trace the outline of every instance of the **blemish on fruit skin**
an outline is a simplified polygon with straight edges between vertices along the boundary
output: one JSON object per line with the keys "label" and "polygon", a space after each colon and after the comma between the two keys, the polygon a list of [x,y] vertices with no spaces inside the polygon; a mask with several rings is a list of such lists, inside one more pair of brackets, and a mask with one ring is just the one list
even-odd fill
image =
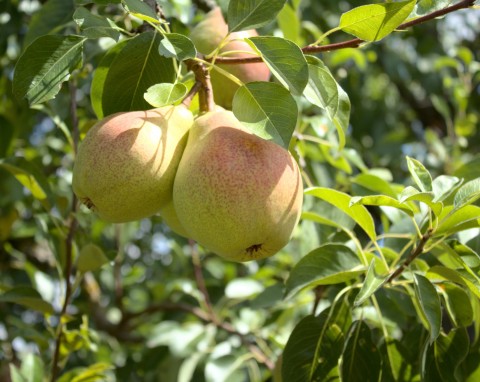
{"label": "blemish on fruit skin", "polygon": [[261,249],[263,244],[254,244],[246,249],[246,251],[248,254],[248,255],[252,256]]}
{"label": "blemish on fruit skin", "polygon": [[91,210],[95,210],[95,206],[93,202],[87,197],[83,198],[82,197],[81,201],[85,206]]}

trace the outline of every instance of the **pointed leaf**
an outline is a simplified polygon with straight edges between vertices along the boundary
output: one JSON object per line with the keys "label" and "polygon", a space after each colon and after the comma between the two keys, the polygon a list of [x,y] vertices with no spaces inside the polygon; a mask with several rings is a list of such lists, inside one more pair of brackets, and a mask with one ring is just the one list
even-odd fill
{"label": "pointed leaf", "polygon": [[85,36],[89,38],[94,38],[109,37],[117,41],[120,35],[114,22],[105,17],[100,16],[92,14],[90,11],[83,7],[79,7],[74,13],[73,18],[82,31]]}
{"label": "pointed leaf", "polygon": [[427,205],[432,211],[436,216],[440,216],[443,210],[443,202],[434,202],[435,196],[433,192],[420,192],[416,189],[409,186],[404,189],[401,194],[399,198],[401,203],[405,203],[411,201],[415,201],[423,203]]}
{"label": "pointed leaf", "polygon": [[350,206],[351,197],[349,195],[336,190],[322,187],[317,187],[315,188],[310,188],[305,191],[305,195],[312,195],[325,201],[328,203],[333,205],[341,210],[353,219],[366,233],[372,240],[376,239],[375,227],[373,218],[365,207],[361,205],[356,205]]}
{"label": "pointed leaf", "polygon": [[467,205],[473,204],[477,200],[480,198],[480,178],[477,178],[466,183],[460,187],[455,195],[454,199],[454,203],[455,211]]}
{"label": "pointed leaf", "polygon": [[398,201],[398,200],[392,198],[384,195],[375,195],[371,196],[357,197],[352,197],[350,204],[351,206],[359,204],[364,205],[382,206],[386,206],[396,208],[404,212],[410,216],[413,216],[414,214],[413,210],[407,205]]}
{"label": "pointed leaf", "polygon": [[461,181],[459,178],[452,176],[441,175],[433,180],[432,184],[432,188],[434,196],[435,196],[433,201],[436,202],[445,200],[448,196],[452,194],[461,183]]}
{"label": "pointed leaf", "polygon": [[364,5],[353,9],[345,13],[341,17],[339,27],[344,31],[366,41],[377,41],[382,39],[393,31],[407,18],[414,8],[416,0],[408,0],[410,1],[392,2],[388,3]]}
{"label": "pointed leaf", "polygon": [[48,302],[44,301],[38,292],[34,289],[30,287],[25,287],[21,286],[10,289],[0,295],[0,302],[10,302],[15,303],[46,314],[54,314],[53,308]]}
{"label": "pointed leaf", "polygon": [[428,170],[424,167],[422,163],[414,159],[407,156],[407,162],[408,168],[413,179],[422,192],[428,192],[432,191],[432,178]]}
{"label": "pointed leaf", "polygon": [[17,98],[27,98],[31,105],[41,103],[54,98],[60,90],[62,82],[67,81],[69,73],[81,64],[83,57],[83,44],[86,38],[82,36],[68,36],[46,35],[38,38],[29,46],[20,57],[15,67],[13,86],[13,92]]}
{"label": "pointed leaf", "polygon": [[381,368],[381,358],[377,348],[372,340],[370,328],[362,321],[355,321],[352,325],[347,337],[341,363],[341,380],[351,382],[378,381]]}
{"label": "pointed leaf", "polygon": [[163,38],[160,43],[159,48],[159,53],[163,56],[169,58],[175,57],[177,60],[182,61],[188,59],[195,58],[197,53],[194,45],[192,41],[187,37],[181,34],[173,33],[165,33]]}
{"label": "pointed leaf", "polygon": [[443,381],[460,381],[464,380],[460,375],[458,370],[464,360],[468,354],[470,346],[470,341],[466,329],[461,328],[450,331],[447,335],[441,334],[434,343],[434,347],[435,361],[438,371],[441,376]]}
{"label": "pointed leaf", "polygon": [[118,53],[116,51],[103,84],[102,99],[102,110],[104,115],[108,115],[122,111],[145,110],[152,108],[145,100],[143,96],[149,87],[159,83],[167,82],[174,83],[176,75],[173,60],[159,55],[159,45],[162,38],[155,32],[145,32],[129,40]]}
{"label": "pointed leaf", "polygon": [[418,274],[414,274],[414,284],[416,297],[428,323],[428,329],[430,333],[430,342],[433,343],[440,333],[441,323],[441,307],[439,298],[435,288],[427,278]]}
{"label": "pointed leaf", "polygon": [[302,289],[319,285],[327,285],[341,283],[350,280],[366,270],[355,253],[347,247],[339,244],[326,244],[314,250],[301,259],[292,270],[286,283],[286,293],[287,299],[302,290]]}
{"label": "pointed leaf", "polygon": [[163,83],[154,85],[148,88],[146,93],[144,95],[145,100],[154,107],[160,107],[168,105],[171,105],[184,98],[188,91],[187,87],[182,83],[170,84],[172,83]]}
{"label": "pointed leaf", "polygon": [[294,130],[296,125],[298,109],[295,101],[288,90],[278,84],[266,82],[250,82],[238,89],[233,100],[233,111],[236,117],[251,131],[255,134],[267,140],[271,140],[287,149]]}
{"label": "pointed leaf", "polygon": [[288,40],[278,37],[269,36],[267,37],[252,37],[246,40],[251,42],[260,53],[264,61],[270,69],[274,76],[295,95],[301,95],[304,89],[307,84],[309,75],[307,62],[300,48],[294,43]]}
{"label": "pointed leaf", "polygon": [[228,19],[229,32],[241,31],[242,30],[258,28],[274,20],[277,15],[283,7],[287,0],[230,0],[228,7],[227,21]]}
{"label": "pointed leaf", "polygon": [[477,227],[480,223],[480,207],[473,205],[466,205],[458,209],[451,206],[446,207],[442,213],[439,217],[439,222],[437,230],[435,231],[435,235],[439,235],[450,234],[458,232],[466,228],[464,226],[466,223],[473,222]]}
{"label": "pointed leaf", "polygon": [[147,4],[141,0],[122,0],[131,14],[143,20],[158,24],[160,23],[156,14],[154,10]]}
{"label": "pointed leaf", "polygon": [[[372,295],[384,284],[388,277],[388,273],[383,264],[379,259],[375,257],[371,261],[362,287],[356,297],[354,303],[356,306],[360,305],[365,301]],[[383,271],[381,276],[377,273],[379,268]]]}
{"label": "pointed leaf", "polygon": [[466,327],[472,324],[473,320],[473,310],[470,296],[465,289],[453,283],[443,283],[441,288],[443,296],[445,300],[445,305],[448,313],[453,323],[457,327]]}

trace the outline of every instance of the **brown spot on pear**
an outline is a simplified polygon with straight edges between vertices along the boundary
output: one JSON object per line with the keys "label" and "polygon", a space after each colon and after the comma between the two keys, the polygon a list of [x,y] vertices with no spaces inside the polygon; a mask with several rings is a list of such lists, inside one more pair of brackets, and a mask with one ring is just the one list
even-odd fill
{"label": "brown spot on pear", "polygon": [[287,244],[300,217],[303,197],[303,187],[298,166],[294,159],[288,151],[273,142],[264,140],[250,133],[230,111],[214,111],[197,118],[190,131],[188,141],[175,178],[173,197],[174,207],[180,223],[190,237],[211,251],[227,259],[235,261],[246,261],[268,257],[276,253]]}
{"label": "brown spot on pear", "polygon": [[[228,33],[228,26],[218,6],[206,15],[204,19],[192,29],[191,38],[199,52],[206,55],[210,53],[218,47]],[[215,103],[228,109],[232,109],[232,101],[235,93],[239,86],[233,81],[229,79],[214,69],[210,71]],[[217,65],[232,74],[244,83],[255,81],[268,81],[270,76],[270,72],[266,64],[262,63],[229,65],[221,64]],[[234,32],[227,37],[229,41],[220,51],[220,53],[233,52],[225,57],[237,58],[254,57],[254,49],[243,39],[259,35],[254,29],[245,31]]]}
{"label": "brown spot on pear", "polygon": [[188,109],[181,105],[164,107],[145,111],[121,112],[101,120],[90,129],[79,146],[73,169],[73,189],[78,198],[99,215],[105,221],[116,223],[132,221],[151,216],[171,201],[175,174],[186,144],[188,131],[193,122],[193,116]]}

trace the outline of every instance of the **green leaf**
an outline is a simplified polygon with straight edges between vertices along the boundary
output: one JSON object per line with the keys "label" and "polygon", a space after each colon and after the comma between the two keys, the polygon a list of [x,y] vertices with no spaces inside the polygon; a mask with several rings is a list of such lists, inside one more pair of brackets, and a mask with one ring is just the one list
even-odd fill
{"label": "green leaf", "polygon": [[370,328],[362,321],[355,321],[352,325],[347,337],[340,367],[341,375],[341,380],[351,382],[378,381],[381,368],[381,358],[375,343],[372,341]]}
{"label": "green leaf", "polygon": [[341,210],[349,216],[364,230],[371,240],[375,240],[376,238],[375,227],[373,218],[365,207],[361,205],[356,205],[350,206],[351,197],[347,194],[336,190],[322,187],[313,187],[315,188],[310,188],[305,191],[305,195],[312,195],[325,201],[328,203],[333,205]]}
{"label": "green leaf", "polygon": [[67,80],[69,74],[82,63],[83,57],[83,44],[86,38],[82,36],[68,36],[47,35],[38,38],[29,46],[20,57],[15,67],[13,83],[13,89],[14,95],[18,98],[26,97],[31,105],[41,103],[54,98],[60,90],[62,82]]}
{"label": "green leaf", "polygon": [[473,205],[466,205],[463,207],[458,209],[451,206],[445,207],[442,213],[439,217],[439,222],[438,227],[435,232],[436,236],[455,233],[465,229],[464,224],[471,222],[478,226],[480,223],[480,207]]}
{"label": "green leaf", "polygon": [[462,288],[456,284],[452,283],[443,283],[440,289],[445,301],[445,305],[448,313],[453,323],[457,327],[466,327],[472,324],[473,320],[473,310],[470,295]]}
{"label": "green leaf", "polygon": [[169,58],[173,57],[180,61],[191,59],[196,57],[197,52],[193,43],[189,38],[181,34],[173,33],[165,33],[163,38],[160,43],[159,48],[159,53],[163,56]]}
{"label": "green leaf", "polygon": [[396,199],[397,195],[391,186],[389,182],[385,180],[374,174],[362,173],[353,178],[352,182],[374,192],[388,196],[392,198]]}
{"label": "green leaf", "polygon": [[276,78],[295,95],[301,95],[307,84],[309,76],[308,66],[305,57],[299,47],[294,43],[288,40],[278,37],[269,36],[267,37],[252,37],[245,40],[251,42],[254,46],[261,54],[262,58]]}
{"label": "green leaf", "polygon": [[312,251],[300,260],[291,271],[286,283],[286,297],[289,298],[303,289],[313,287],[319,285],[328,285],[340,283],[350,280],[365,271],[365,267],[360,262],[357,255],[349,248],[340,244],[326,244]]}
{"label": "green leaf", "polygon": [[476,156],[476,157],[469,161],[464,164],[454,172],[454,175],[459,178],[461,178],[467,181],[480,177],[480,156]]}
{"label": "green leaf", "polygon": [[49,0],[44,2],[38,11],[33,14],[31,19],[28,24],[27,32],[25,36],[24,43],[25,47],[31,44],[36,38],[49,34],[55,33],[65,27],[67,23],[71,22],[72,15],[75,9],[75,2],[72,0]]}
{"label": "green leaf", "polygon": [[306,56],[309,70],[309,78],[308,83],[304,91],[304,95],[307,100],[313,104],[325,110],[329,119],[335,124],[339,138],[339,148],[342,149],[345,144],[345,136],[349,123],[351,105],[347,94],[340,86],[334,78],[330,71],[319,58],[311,56]]}
{"label": "green leaf", "polygon": [[[176,75],[173,60],[159,55],[159,45],[162,38],[155,32],[145,32],[131,39],[124,45],[120,51],[113,53],[114,56],[103,83],[102,100],[102,114],[106,116],[117,112],[139,110],[146,110],[151,108],[143,96],[149,87],[163,82],[174,83]],[[102,72],[102,77],[106,74]]]}
{"label": "green leaf", "polygon": [[480,199],[480,178],[477,178],[466,183],[460,187],[455,195],[454,199],[454,203],[455,211],[467,205],[473,204],[476,200]]}
{"label": "green leaf", "polygon": [[285,38],[295,43],[300,46],[303,46],[304,41],[301,35],[302,28],[301,23],[301,19],[298,14],[296,10],[287,2],[280,12],[277,17],[277,21],[280,28]]}
{"label": "green leaf", "polygon": [[371,4],[358,7],[351,10],[343,14],[340,19],[339,28],[346,32],[366,41],[379,41],[392,32],[407,18],[414,8],[416,0],[410,0],[408,1],[394,2],[378,4]]}
{"label": "green leaf", "polygon": [[225,297],[232,299],[244,299],[255,296],[264,290],[264,286],[258,281],[250,278],[238,278],[231,281],[226,285],[225,290]]}
{"label": "green leaf", "polygon": [[435,196],[433,192],[420,192],[416,189],[412,187],[408,186],[402,192],[399,198],[401,203],[405,203],[411,201],[415,201],[423,203],[427,205],[432,211],[436,216],[441,216],[443,209],[443,203],[439,202],[435,202]]}
{"label": "green leaf", "polygon": [[100,16],[92,14],[90,11],[83,7],[79,7],[74,13],[73,18],[82,31],[84,36],[94,39],[104,37],[109,37],[117,41],[120,35],[118,28],[113,21],[105,17]]}
{"label": "green leaf", "polygon": [[121,0],[126,5],[128,12],[137,17],[143,20],[158,24],[160,23],[155,12],[149,5],[145,3],[141,0]]}
{"label": "green leaf", "polygon": [[146,93],[144,95],[145,100],[153,107],[160,107],[168,105],[171,105],[184,98],[188,91],[187,87],[182,83],[170,84],[172,83],[163,83],[154,85],[148,88]]}
{"label": "green leaf", "polygon": [[406,158],[407,162],[408,168],[413,179],[422,192],[429,192],[433,191],[432,184],[432,178],[428,170],[424,167],[422,163],[414,159],[407,156]]}
{"label": "green leaf", "polygon": [[106,53],[103,57],[95,70],[92,81],[90,95],[92,107],[98,119],[100,119],[106,116],[103,111],[103,95],[105,82],[112,63],[117,56],[125,46],[128,42],[128,40],[125,40],[115,45],[110,49]]}
{"label": "green leaf", "polygon": [[[388,273],[383,263],[378,258],[374,257],[371,261],[364,281],[362,286],[355,299],[354,303],[355,307],[360,305],[364,302],[380,288],[384,284],[388,277]],[[381,270],[382,275],[377,274]]]}
{"label": "green leaf", "polygon": [[430,343],[433,343],[440,333],[441,323],[441,310],[440,301],[436,289],[426,277],[415,273],[414,276],[414,280],[415,294],[423,313],[424,314],[428,324],[428,328],[430,335]]}
{"label": "green leaf", "polygon": [[375,195],[371,196],[357,197],[352,197],[350,203],[351,206],[359,204],[364,205],[382,206],[386,206],[396,208],[404,212],[410,216],[414,216],[414,211],[407,205],[398,201],[398,200],[392,198],[388,196],[382,195]]}
{"label": "green leaf", "polygon": [[413,11],[411,16],[415,17],[416,16],[423,16],[425,15],[444,8],[448,6],[452,3],[452,0],[419,0],[415,7],[415,10]]}
{"label": "green leaf", "polygon": [[242,30],[258,28],[274,20],[277,15],[281,10],[286,2],[286,0],[231,0],[228,6],[227,21],[228,19],[229,33]]}
{"label": "green leaf", "polygon": [[444,175],[440,175],[432,181],[432,190],[435,197],[434,197],[433,201],[436,202],[444,200],[455,191],[456,187],[461,184],[461,180],[456,177]]}
{"label": "green leaf", "polygon": [[34,310],[39,311],[46,314],[54,314],[54,310],[52,306],[47,302],[43,300],[39,293],[34,289],[30,287],[19,286],[8,290],[0,295],[0,302],[10,302],[18,304]]}
{"label": "green leaf", "polygon": [[251,82],[239,88],[236,93],[233,100],[233,112],[238,119],[251,131],[255,134],[267,140],[271,140],[287,149],[296,125],[298,109],[295,101],[288,90],[278,84],[266,82]]}
{"label": "green leaf", "polygon": [[77,268],[79,272],[84,273],[95,270],[99,269],[110,261],[104,253],[102,249],[96,245],[89,243],[82,248],[79,254],[77,262]]}
{"label": "green leaf", "polygon": [[470,346],[470,341],[466,329],[462,328],[451,330],[447,335],[441,334],[434,343],[435,362],[439,373],[441,375],[442,381],[463,381],[464,379],[460,377],[459,369],[463,360],[467,357]]}
{"label": "green leaf", "polygon": [[43,382],[45,375],[45,367],[41,358],[36,355],[32,353],[28,353],[22,361],[21,368],[21,374],[25,377],[24,382]]}
{"label": "green leaf", "polygon": [[449,280],[469,289],[476,297],[480,299],[480,283],[476,282],[476,280],[469,278],[457,271],[443,266],[435,265],[429,269],[426,275],[432,282],[438,281]]}
{"label": "green leaf", "polygon": [[101,362],[90,365],[87,369],[87,367],[78,367],[71,369],[59,377],[58,382],[91,382],[104,381],[108,380],[106,372],[113,369],[113,366],[106,363]]}

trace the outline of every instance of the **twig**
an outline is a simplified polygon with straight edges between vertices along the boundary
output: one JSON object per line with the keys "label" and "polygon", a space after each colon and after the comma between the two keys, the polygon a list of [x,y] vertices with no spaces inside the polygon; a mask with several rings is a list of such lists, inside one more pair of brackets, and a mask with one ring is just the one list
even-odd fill
{"label": "twig", "polygon": [[[440,17],[453,12],[473,6],[475,0],[462,0],[456,4],[417,18],[402,24],[396,30],[403,30],[408,28],[431,20],[435,18]],[[357,38],[356,38],[342,42],[329,44],[318,46],[307,46],[302,49],[303,53],[317,53],[338,50],[348,48],[355,48],[365,42],[364,40]],[[238,64],[262,62],[262,57],[231,58],[218,57],[216,60],[217,63],[226,64]]]}
{"label": "twig", "polygon": [[433,229],[430,228],[421,238],[418,244],[412,251],[404,263],[400,266],[390,275],[386,281],[386,283],[389,283],[399,276],[417,257],[423,253],[426,244],[433,234]]}
{"label": "twig", "polygon": [[192,70],[195,76],[196,82],[200,84],[197,91],[199,95],[199,107],[201,112],[207,112],[213,110],[215,106],[210,78],[210,74],[203,63],[193,60],[187,60],[186,64],[189,70]]}

